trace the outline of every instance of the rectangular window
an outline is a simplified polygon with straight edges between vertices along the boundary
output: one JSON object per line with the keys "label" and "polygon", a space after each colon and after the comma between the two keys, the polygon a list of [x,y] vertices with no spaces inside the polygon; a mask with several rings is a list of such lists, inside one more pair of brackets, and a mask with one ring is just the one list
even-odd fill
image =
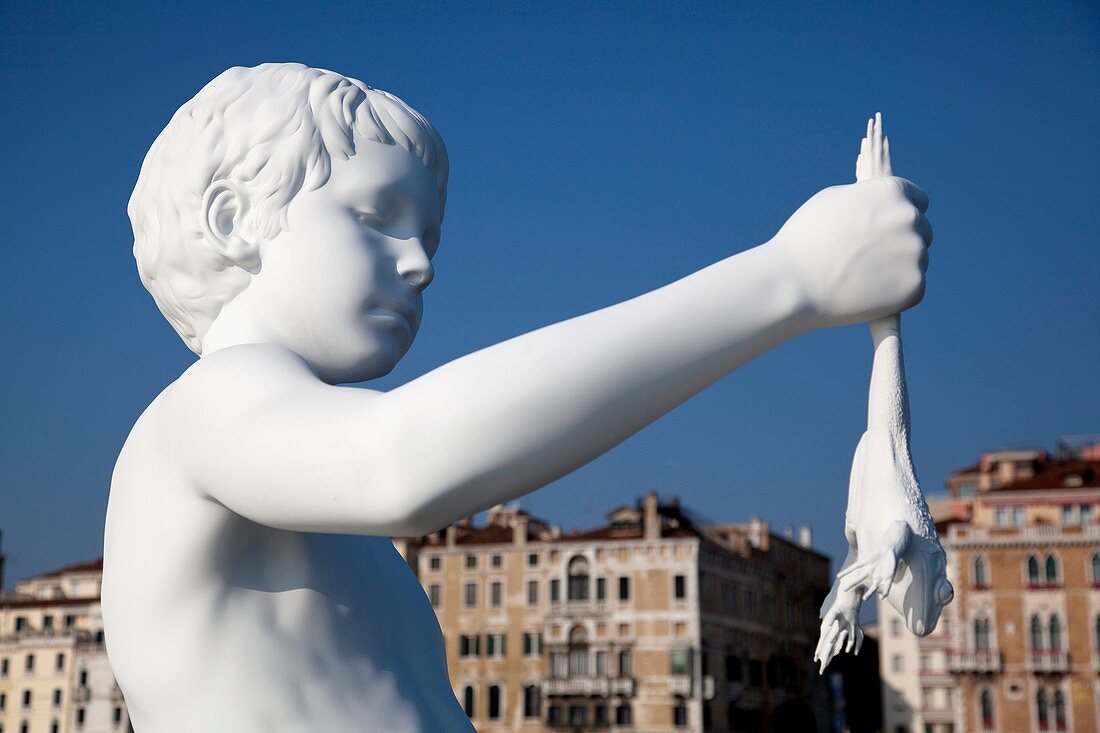
{"label": "rectangular window", "polygon": [[607,651],[597,651],[595,658],[595,672],[596,676],[606,676],[608,672],[607,667]]}
{"label": "rectangular window", "polygon": [[527,557],[527,565],[530,567],[537,567],[539,563],[539,553],[529,553]]}
{"label": "rectangular window", "polygon": [[28,621],[26,617],[21,616],[17,616],[15,620],[15,631],[20,632],[28,628]]}
{"label": "rectangular window", "polygon": [[568,661],[565,652],[553,652],[550,656],[551,677],[556,678],[564,678],[568,677]]}
{"label": "rectangular window", "polygon": [[682,575],[676,575],[674,578],[674,598],[677,600],[684,600],[686,597],[686,576]]}
{"label": "rectangular window", "polygon": [[600,704],[594,707],[594,725],[597,727],[607,727],[609,724],[609,717],[608,706]]}
{"label": "rectangular window", "polygon": [[30,674],[34,672],[35,664],[35,658],[34,654],[27,654],[25,660],[25,672]]}
{"label": "rectangular window", "polygon": [[623,650],[619,652],[618,659],[618,671],[619,677],[630,677],[633,675],[632,654],[631,650]]}
{"label": "rectangular window", "polygon": [[477,607],[478,587],[478,583],[466,583],[464,586],[464,606],[467,608],[473,608]]}
{"label": "rectangular window", "polygon": [[441,556],[431,556],[429,559],[429,569],[433,571],[439,571],[441,568]]}
{"label": "rectangular window", "polygon": [[0,659],[0,677],[7,677],[9,674],[9,659],[5,657],[6,658]]}
{"label": "rectangular window", "polygon": [[121,721],[122,717],[122,711],[121,707],[114,707],[112,717],[114,725],[118,725]]}
{"label": "rectangular window", "polygon": [[689,666],[688,662],[689,658],[688,650],[684,649],[674,649],[669,652],[670,668],[670,674],[675,675],[687,675],[689,672]]}
{"label": "rectangular window", "polygon": [[675,727],[683,727],[687,726],[687,707],[681,702],[679,702],[673,706],[673,719]]}
{"label": "rectangular window", "polygon": [[476,657],[480,655],[480,635],[460,635],[460,644],[459,657]]}
{"label": "rectangular window", "polygon": [[1009,522],[1009,513],[1007,507],[996,507],[994,514],[994,524],[997,526],[1006,526]]}
{"label": "rectangular window", "polygon": [[1077,505],[1068,504],[1061,506],[1062,518],[1062,523],[1067,525],[1072,524],[1076,524],[1079,522]]}
{"label": "rectangular window", "polygon": [[527,584],[527,604],[530,606],[534,606],[538,604],[539,594],[539,582],[536,580],[530,580]]}
{"label": "rectangular window", "polygon": [[60,672],[64,670],[65,662],[65,653],[57,653],[55,660],[55,671]]}
{"label": "rectangular window", "polygon": [[628,726],[632,724],[632,708],[627,704],[621,704],[616,709],[616,725],[621,726]]}
{"label": "rectangular window", "polygon": [[552,579],[550,582],[550,603],[558,603],[560,600],[560,579]]}
{"label": "rectangular window", "polygon": [[85,708],[79,707],[76,711],[76,722],[78,726],[83,726],[85,722],[86,714]]}
{"label": "rectangular window", "polygon": [[504,655],[504,634],[489,634],[486,636],[487,646],[486,653],[488,657],[499,657]]}
{"label": "rectangular window", "polygon": [[1026,519],[1024,507],[1018,507],[1012,507],[1012,521],[1013,525],[1018,526],[1025,524]]}
{"label": "rectangular window", "polygon": [[523,638],[523,654],[526,656],[539,656],[541,652],[541,635],[537,632],[525,632]]}
{"label": "rectangular window", "polygon": [[549,705],[548,710],[547,723],[551,726],[560,726],[561,722],[561,707],[557,705]]}
{"label": "rectangular window", "polygon": [[473,553],[465,555],[465,565],[466,569],[476,569],[478,565],[477,560],[477,556]]}
{"label": "rectangular window", "polygon": [[500,569],[503,565],[503,556],[500,554],[493,554],[491,557],[491,567],[495,569]]}
{"label": "rectangular window", "polygon": [[601,602],[606,601],[607,589],[607,579],[603,577],[596,578],[596,589],[595,593],[596,597],[596,601]]}
{"label": "rectangular window", "polygon": [[23,708],[28,708],[31,706],[32,698],[32,690],[24,690],[22,696],[22,704]]}
{"label": "rectangular window", "polygon": [[53,707],[60,707],[62,702],[62,689],[55,689],[53,693],[52,703]]}
{"label": "rectangular window", "polygon": [[490,586],[490,605],[495,608],[502,606],[502,597],[503,595],[502,582],[498,581],[493,581]]}
{"label": "rectangular window", "polygon": [[904,659],[902,655],[894,655],[892,658],[892,668],[893,672],[900,673],[904,671]]}
{"label": "rectangular window", "polygon": [[76,622],[76,615],[66,615],[64,620],[66,628],[70,628],[74,626]]}
{"label": "rectangular window", "polygon": [[630,601],[630,578],[627,576],[622,576],[618,578],[618,601]]}
{"label": "rectangular window", "polygon": [[441,585],[437,583],[433,583],[429,585],[428,594],[430,603],[434,608],[438,608],[441,606],[442,598]]}
{"label": "rectangular window", "polygon": [[584,727],[587,723],[587,707],[580,705],[571,705],[569,708],[569,725],[573,727]]}
{"label": "rectangular window", "polygon": [[52,615],[48,615],[43,618],[43,629],[50,630],[54,628],[54,618]]}
{"label": "rectangular window", "polygon": [[4,711],[6,704],[6,693],[0,692],[0,712]]}

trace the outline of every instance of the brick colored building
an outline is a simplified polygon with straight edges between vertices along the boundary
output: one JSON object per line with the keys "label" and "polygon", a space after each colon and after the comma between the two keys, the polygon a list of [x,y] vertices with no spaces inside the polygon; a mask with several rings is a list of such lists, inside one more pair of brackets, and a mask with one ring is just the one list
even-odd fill
{"label": "brick colored building", "polygon": [[122,695],[115,682],[104,648],[100,602],[102,560],[70,566],[18,582],[14,594],[0,597],[0,733],[123,733],[129,729],[129,721]]}
{"label": "brick colored building", "polygon": [[604,527],[568,535],[512,506],[495,508],[481,527],[465,521],[428,537],[398,542],[436,609],[446,641],[450,675],[456,694],[481,733],[558,730],[687,731],[828,731],[830,708],[825,685],[810,662],[818,634],[818,608],[830,585],[828,558],[812,549],[809,528],[778,537],[759,519],[746,524],[704,526],[692,520],[675,499],[662,504],[652,492],[636,504],[612,510]]}
{"label": "brick colored building", "polygon": [[900,620],[890,607],[880,603],[882,626],[881,651],[886,733],[980,731],[1071,731],[1094,733],[1100,730],[1100,458],[1088,453],[1050,455],[1040,450],[987,452],[976,465],[953,473],[948,482],[951,498],[939,505],[937,517],[956,596],[935,633],[918,641],[899,631]]}

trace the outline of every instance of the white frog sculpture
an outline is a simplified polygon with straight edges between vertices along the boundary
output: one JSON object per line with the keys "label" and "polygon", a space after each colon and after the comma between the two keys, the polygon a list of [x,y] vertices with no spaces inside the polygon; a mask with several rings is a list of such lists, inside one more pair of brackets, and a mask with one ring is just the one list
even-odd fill
{"label": "white frog sculpture", "polygon": [[[815,656],[822,671],[840,650],[858,653],[864,638],[857,618],[862,604],[876,592],[901,614],[910,632],[922,637],[935,629],[943,607],[953,599],[953,589],[946,577],[946,557],[914,472],[909,447],[909,409],[900,338],[900,319],[896,314],[870,323],[875,350],[868,402],[868,426],[857,447],[851,472],[844,532],[850,548],[831,590],[821,607],[821,633]],[[882,134],[881,114],[870,120],[855,170],[857,181],[892,175],[888,141]]]}

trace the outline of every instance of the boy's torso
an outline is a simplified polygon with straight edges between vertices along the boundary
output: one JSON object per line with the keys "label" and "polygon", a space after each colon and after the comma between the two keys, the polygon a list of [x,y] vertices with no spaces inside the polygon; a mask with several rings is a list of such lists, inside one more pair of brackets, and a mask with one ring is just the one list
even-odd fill
{"label": "boy's torso", "polygon": [[139,420],[120,455],[112,483],[105,538],[103,613],[110,658],[139,733],[200,730],[242,733],[281,731],[472,731],[451,690],[438,622],[417,580],[388,538],[313,534],[273,529],[240,517],[188,485],[164,457],[158,426],[171,419],[158,399]]}

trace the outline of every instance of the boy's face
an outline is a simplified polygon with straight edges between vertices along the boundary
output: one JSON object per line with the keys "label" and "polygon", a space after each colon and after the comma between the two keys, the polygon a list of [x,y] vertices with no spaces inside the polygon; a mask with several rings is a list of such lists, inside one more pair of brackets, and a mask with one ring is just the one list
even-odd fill
{"label": "boy's face", "polygon": [[247,288],[255,317],[263,320],[265,334],[306,359],[325,382],[336,383],[360,381],[386,375],[411,346],[423,314],[422,292],[434,276],[430,260],[439,245],[441,214],[437,182],[418,157],[400,147],[359,141],[356,154],[348,160],[333,159],[330,178],[320,189],[299,192],[287,207],[287,226],[278,236],[261,244],[261,269]]}

